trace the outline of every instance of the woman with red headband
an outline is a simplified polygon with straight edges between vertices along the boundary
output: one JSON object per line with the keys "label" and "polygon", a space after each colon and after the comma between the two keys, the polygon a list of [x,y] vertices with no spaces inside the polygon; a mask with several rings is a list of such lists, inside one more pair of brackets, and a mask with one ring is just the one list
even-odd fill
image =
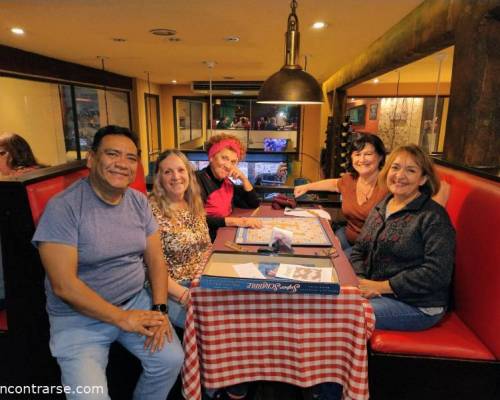
{"label": "woman with red headband", "polygon": [[[219,227],[230,226],[258,228],[262,226],[260,220],[253,218],[230,217],[233,207],[244,208],[255,208],[259,206],[260,201],[251,183],[247,177],[238,167],[238,162],[245,157],[245,148],[237,137],[226,134],[211,136],[207,146],[209,165],[205,168],[197,172],[197,178],[200,185],[212,242]],[[230,177],[241,181],[243,185],[235,185],[231,182]]]}

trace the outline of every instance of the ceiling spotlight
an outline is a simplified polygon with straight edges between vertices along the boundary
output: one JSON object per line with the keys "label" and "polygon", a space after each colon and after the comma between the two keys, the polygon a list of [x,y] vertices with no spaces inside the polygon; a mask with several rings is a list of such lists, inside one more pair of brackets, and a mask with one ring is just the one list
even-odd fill
{"label": "ceiling spotlight", "polygon": [[224,76],[223,79],[226,80],[231,80],[236,79],[232,76]]}
{"label": "ceiling spotlight", "polygon": [[376,79],[373,79],[373,83],[375,84],[379,83],[379,79],[378,78],[374,78]]}
{"label": "ceiling spotlight", "polygon": [[12,29],[11,27],[11,31],[13,34],[20,35],[24,35],[25,33],[25,31],[21,28],[17,27],[13,27]]}
{"label": "ceiling spotlight", "polygon": [[122,38],[116,37],[118,38],[113,38],[111,39],[115,42],[126,42],[127,40],[128,39]]}
{"label": "ceiling spotlight", "polygon": [[318,21],[316,22],[312,25],[313,30],[314,29],[322,29],[327,27],[327,24],[325,22],[321,21]]}
{"label": "ceiling spotlight", "polygon": [[156,29],[151,29],[149,32],[154,35],[161,36],[175,36],[177,32],[175,31],[177,30],[162,28],[154,28]]}
{"label": "ceiling spotlight", "polygon": [[177,37],[173,36],[175,37],[170,37],[168,40],[171,42],[179,42],[182,40],[178,37]]}
{"label": "ceiling spotlight", "polygon": [[235,95],[242,95],[244,92],[240,90],[234,90],[229,92],[232,94]]}
{"label": "ceiling spotlight", "polygon": [[177,84],[177,79],[176,81],[175,79],[170,82],[173,84]]}
{"label": "ceiling spotlight", "polygon": [[224,37],[224,40],[228,42],[239,42],[240,40],[241,39],[237,36],[228,36]]}

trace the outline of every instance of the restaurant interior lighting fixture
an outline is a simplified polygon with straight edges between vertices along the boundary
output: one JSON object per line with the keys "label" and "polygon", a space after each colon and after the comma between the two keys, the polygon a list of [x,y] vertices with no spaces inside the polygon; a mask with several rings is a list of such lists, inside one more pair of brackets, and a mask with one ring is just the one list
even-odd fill
{"label": "restaurant interior lighting fixture", "polygon": [[324,101],[321,87],[314,77],[304,71],[297,61],[299,57],[300,43],[299,22],[296,14],[297,0],[291,0],[291,11],[288,17],[287,27],[287,31],[285,35],[286,44],[285,65],[277,72],[269,77],[263,84],[259,92],[257,103],[280,104],[320,104]]}
{"label": "restaurant interior lighting fixture", "polygon": [[212,71],[216,64],[216,62],[211,60],[203,61],[203,63],[207,66],[209,73],[209,117],[210,129],[209,127],[210,137],[211,137],[213,133],[213,100],[212,79]]}
{"label": "restaurant interior lighting fixture", "polygon": [[[105,110],[106,120],[106,125],[109,125],[109,116],[108,107],[107,90],[107,86],[105,83],[103,87],[104,95]],[[105,65],[105,60],[110,58],[109,57],[103,56],[97,56],[97,58],[101,63],[101,67],[103,72],[106,72]]]}
{"label": "restaurant interior lighting fixture", "polygon": [[379,79],[378,78],[374,78],[373,81],[374,85],[375,84],[379,83]]}
{"label": "restaurant interior lighting fixture", "polygon": [[156,29],[151,29],[149,32],[154,35],[161,36],[175,36],[177,32],[173,29],[161,28],[154,28]]}
{"label": "restaurant interior lighting fixture", "polygon": [[241,39],[237,36],[233,35],[232,36],[228,36],[224,37],[224,41],[231,42],[239,42],[240,40]]}
{"label": "restaurant interior lighting fixture", "polygon": [[20,35],[24,35],[25,33],[24,29],[18,27],[14,27],[10,29],[13,34]]}
{"label": "restaurant interior lighting fixture", "polygon": [[325,22],[321,21],[316,21],[318,22],[313,23],[312,28],[315,29],[322,29],[327,27],[327,24]]}
{"label": "restaurant interior lighting fixture", "polygon": [[175,79],[170,82],[173,84],[177,84],[177,79],[176,81]]}

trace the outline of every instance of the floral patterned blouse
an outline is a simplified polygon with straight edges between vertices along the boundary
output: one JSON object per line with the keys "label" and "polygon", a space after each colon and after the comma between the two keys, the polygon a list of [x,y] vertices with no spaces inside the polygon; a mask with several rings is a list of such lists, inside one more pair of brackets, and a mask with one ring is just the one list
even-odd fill
{"label": "floral patterned blouse", "polygon": [[164,216],[155,202],[151,200],[151,207],[154,215],[158,223],[159,227],[164,258],[169,268],[169,273],[171,277],[177,281],[184,280],[192,280],[203,268],[211,251],[211,243],[205,216],[201,216],[197,217],[193,216],[189,210],[179,210],[175,216],[170,218]]}

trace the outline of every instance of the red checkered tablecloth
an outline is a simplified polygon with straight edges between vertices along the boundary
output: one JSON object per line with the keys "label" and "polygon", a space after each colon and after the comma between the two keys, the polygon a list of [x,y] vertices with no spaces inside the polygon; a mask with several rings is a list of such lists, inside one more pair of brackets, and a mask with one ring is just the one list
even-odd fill
{"label": "red checkered tablecloth", "polygon": [[374,328],[374,315],[369,302],[360,296],[359,288],[343,286],[338,296],[327,295],[277,294],[243,291],[223,291],[197,287],[192,289],[191,303],[188,309],[184,338],[184,346],[186,357],[182,372],[184,397],[189,400],[201,399],[201,384],[207,388],[220,388],[247,381],[267,380],[285,382],[305,388],[323,382],[337,382],[344,386],[343,399],[368,399],[367,342]]}

